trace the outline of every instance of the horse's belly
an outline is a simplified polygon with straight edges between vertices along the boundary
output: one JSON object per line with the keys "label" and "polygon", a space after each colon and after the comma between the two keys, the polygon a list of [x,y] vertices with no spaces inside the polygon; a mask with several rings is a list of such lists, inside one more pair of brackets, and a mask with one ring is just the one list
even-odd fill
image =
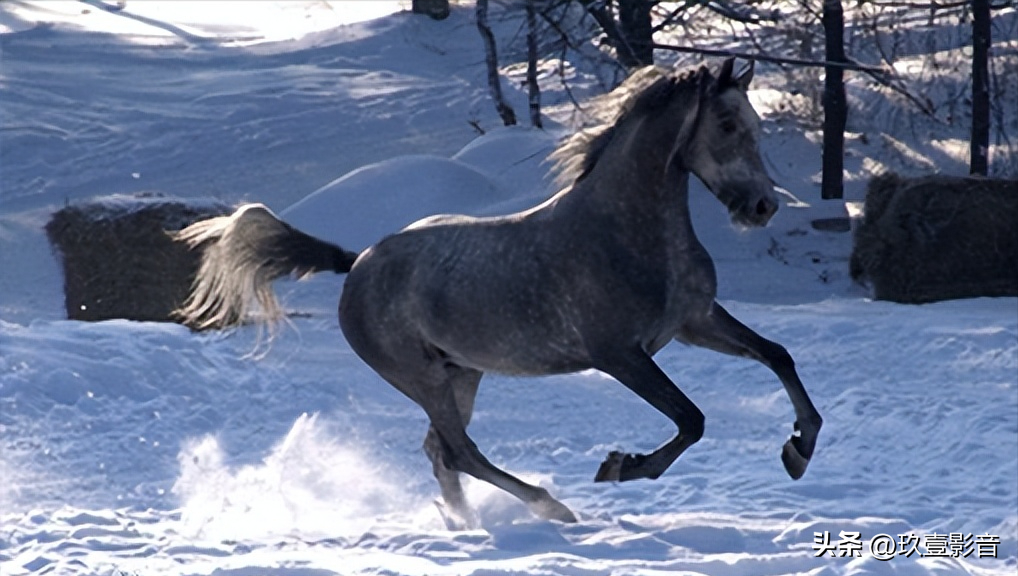
{"label": "horse's belly", "polygon": [[538,375],[576,372],[590,367],[590,360],[581,343],[550,321],[538,321],[525,315],[503,314],[475,314],[447,317],[431,317],[425,328],[426,336],[446,353],[456,364],[480,370],[515,375]]}
{"label": "horse's belly", "polygon": [[572,373],[591,368],[590,363],[576,360],[566,360],[560,357],[543,358],[530,356],[521,358],[493,355],[475,354],[450,357],[456,364],[484,372],[490,372],[515,376],[535,376]]}

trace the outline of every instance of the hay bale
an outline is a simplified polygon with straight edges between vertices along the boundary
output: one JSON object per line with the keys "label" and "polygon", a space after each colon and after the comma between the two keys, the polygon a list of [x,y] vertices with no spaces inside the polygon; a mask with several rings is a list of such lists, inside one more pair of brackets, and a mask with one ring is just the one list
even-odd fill
{"label": "hay bale", "polygon": [[450,0],[413,0],[411,6],[412,13],[426,15],[435,20],[443,20],[450,15]]}
{"label": "hay bale", "polygon": [[65,302],[68,319],[95,321],[117,318],[147,321],[173,321],[171,313],[185,301],[200,263],[200,251],[191,252],[184,243],[174,242],[165,231],[177,231],[196,221],[230,213],[232,206],[209,200],[187,200],[147,193],[134,195],[114,195],[67,206],[56,212],[46,226],[47,235],[63,267]]}
{"label": "hay bale", "polygon": [[1018,181],[975,177],[929,176],[917,178],[905,178],[890,173],[874,177],[868,186],[863,215],[855,230],[850,272],[855,281],[871,283],[876,299],[907,303],[922,303],[951,299],[987,296],[1018,296]]}

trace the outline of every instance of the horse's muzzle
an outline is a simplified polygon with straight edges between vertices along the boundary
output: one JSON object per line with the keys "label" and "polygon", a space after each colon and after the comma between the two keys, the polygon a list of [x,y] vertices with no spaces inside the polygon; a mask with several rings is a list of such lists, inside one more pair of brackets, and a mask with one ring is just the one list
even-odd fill
{"label": "horse's muzzle", "polygon": [[734,224],[749,227],[762,227],[766,225],[777,211],[779,206],[776,200],[768,196],[761,196],[758,199],[734,206],[730,208],[730,216]]}

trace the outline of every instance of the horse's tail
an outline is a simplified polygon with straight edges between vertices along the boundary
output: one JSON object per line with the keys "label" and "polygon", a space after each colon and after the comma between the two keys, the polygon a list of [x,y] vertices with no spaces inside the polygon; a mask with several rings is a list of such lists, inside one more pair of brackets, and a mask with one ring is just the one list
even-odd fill
{"label": "horse's tail", "polygon": [[233,214],[197,222],[173,235],[175,240],[187,243],[192,249],[202,248],[202,259],[188,298],[175,315],[185,324],[195,329],[220,328],[240,325],[255,302],[261,307],[266,323],[273,324],[284,316],[270,285],[275,279],[292,274],[299,278],[323,271],[345,273],[350,270],[358,255],[299,231],[279,219],[262,204],[248,204],[240,207]]}

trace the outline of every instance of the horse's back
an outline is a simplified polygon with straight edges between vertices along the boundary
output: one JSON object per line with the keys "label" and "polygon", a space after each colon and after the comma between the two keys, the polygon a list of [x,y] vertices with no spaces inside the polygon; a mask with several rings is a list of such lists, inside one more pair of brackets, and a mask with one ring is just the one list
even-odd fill
{"label": "horse's back", "polygon": [[367,346],[389,348],[416,346],[432,347],[451,362],[479,370],[518,374],[540,374],[575,371],[589,367],[581,337],[569,322],[574,313],[561,307],[570,303],[568,298],[556,298],[565,288],[561,271],[545,261],[552,256],[542,247],[541,233],[515,218],[474,218],[454,216],[435,216],[416,223],[397,234],[384,239],[362,254],[347,277],[340,305],[340,323],[355,349],[358,341]]}

